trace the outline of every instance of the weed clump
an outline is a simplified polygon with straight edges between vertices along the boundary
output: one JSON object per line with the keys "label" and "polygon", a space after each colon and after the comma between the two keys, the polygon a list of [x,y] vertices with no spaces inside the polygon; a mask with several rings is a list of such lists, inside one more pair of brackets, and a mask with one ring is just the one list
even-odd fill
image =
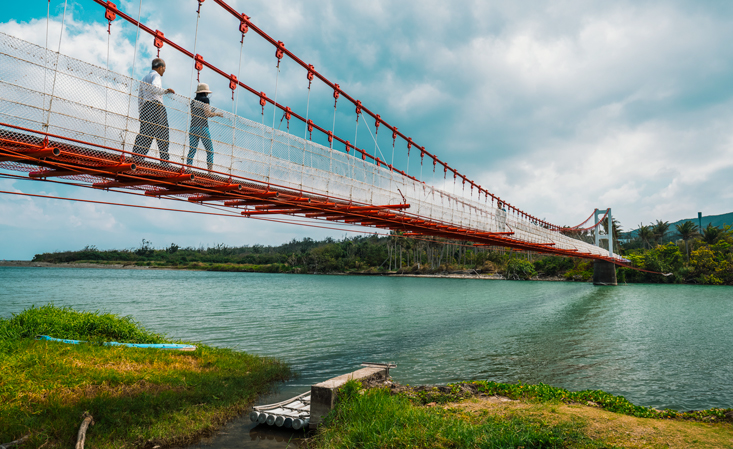
{"label": "weed clump", "polygon": [[95,341],[112,341],[142,343],[166,343],[164,336],[147,331],[130,317],[119,317],[108,313],[76,311],[69,307],[57,307],[50,304],[39,307],[34,306],[8,319],[0,318],[0,341],[10,342],[30,338],[34,338],[38,335],[49,335],[57,338],[90,340]]}

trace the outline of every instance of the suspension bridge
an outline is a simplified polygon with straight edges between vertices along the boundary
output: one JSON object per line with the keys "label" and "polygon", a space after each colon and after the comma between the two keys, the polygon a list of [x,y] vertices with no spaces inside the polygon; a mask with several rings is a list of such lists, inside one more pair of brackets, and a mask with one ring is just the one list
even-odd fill
{"label": "suspension bridge", "polygon": [[[277,90],[271,95],[244,82],[239,75],[223,71],[200,53],[189,51],[116,6],[112,1],[88,0],[98,4],[111,34],[113,21],[122,19],[135,27],[138,39],[151,38],[158,52],[176,51],[191,59],[192,73],[206,69],[228,81],[233,100],[243,93],[259,103],[262,113],[260,122],[237,115],[237,109],[207,121],[213,147],[213,160],[203,160],[204,151],[198,150],[199,157],[188,159],[192,134],[201,130],[191,128],[191,98],[170,93],[162,96],[168,122],[163,146],[160,135],[148,155],[135,153],[135,138],[153,127],[139,114],[140,93],[150,86],[125,75],[66,56],[58,52],[0,32],[0,169],[26,174],[17,176],[201,205],[202,213],[263,219],[273,216],[297,225],[346,225],[389,230],[407,238],[440,238],[480,245],[595,260],[601,283],[615,283],[615,265],[630,266],[627,260],[613,253],[613,239],[603,231],[603,223],[612,230],[610,210],[595,210],[585,222],[571,228],[558,226],[527,213],[483,188],[363,104],[254,24],[248,16],[220,0],[210,2],[232,15],[229,25],[239,31],[242,41],[250,31],[271,44],[278,75],[281,61],[286,57],[302,69],[304,82],[308,83],[308,105],[304,114],[277,102]],[[309,118],[311,84],[315,81],[327,86],[334,100],[334,120],[339,101],[354,112],[358,132],[360,119],[376,147],[373,154],[335,133],[335,127],[322,126]],[[378,131],[391,133],[392,147],[406,152],[408,162],[403,168],[376,152]],[[286,131],[264,123],[266,106],[287,122]],[[444,180],[453,179],[453,192],[425,181],[424,171]],[[309,136],[299,137],[290,132],[290,121],[301,121]],[[589,231],[596,236],[594,243],[572,237]],[[419,157],[419,175],[409,174],[411,152],[414,165]],[[204,0],[198,0],[197,29]],[[607,249],[599,245],[601,238],[608,241]]]}

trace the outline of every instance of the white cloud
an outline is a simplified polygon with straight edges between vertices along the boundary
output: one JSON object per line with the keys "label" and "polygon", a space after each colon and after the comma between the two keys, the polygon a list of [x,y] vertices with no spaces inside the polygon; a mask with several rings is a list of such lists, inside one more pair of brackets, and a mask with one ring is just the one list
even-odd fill
{"label": "white cloud", "polygon": [[[107,30],[98,24],[92,24],[76,21],[73,16],[66,16],[61,49],[61,53],[102,67],[106,67],[109,55],[109,69],[119,73],[125,73],[129,75],[134,52],[134,45],[124,36],[116,30],[108,35]],[[0,24],[0,31],[5,33],[41,46],[46,46],[46,20],[34,19],[27,23],[19,23],[13,20]],[[55,52],[59,47],[59,40],[61,33],[61,20],[53,19],[49,22],[48,43],[48,48]],[[109,36],[109,53],[108,50],[108,36]]]}

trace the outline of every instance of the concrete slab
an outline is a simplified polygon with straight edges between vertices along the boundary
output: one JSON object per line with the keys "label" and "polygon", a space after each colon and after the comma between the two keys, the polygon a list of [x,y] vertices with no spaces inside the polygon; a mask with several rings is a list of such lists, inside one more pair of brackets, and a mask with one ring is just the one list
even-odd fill
{"label": "concrete slab", "polygon": [[382,379],[386,380],[388,376],[388,367],[366,367],[356,371],[333,378],[311,386],[310,426],[316,427],[320,424],[325,416],[333,409],[337,399],[338,389],[344,385],[347,381],[352,380],[364,381],[370,379]]}

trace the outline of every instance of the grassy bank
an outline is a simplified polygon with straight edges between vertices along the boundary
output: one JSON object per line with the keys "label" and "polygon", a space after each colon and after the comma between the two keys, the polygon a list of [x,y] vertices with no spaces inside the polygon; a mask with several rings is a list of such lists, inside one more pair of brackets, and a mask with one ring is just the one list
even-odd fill
{"label": "grassy bank", "polygon": [[[86,411],[93,416],[95,424],[87,433],[87,447],[104,448],[151,447],[157,445],[184,444],[214,431],[223,423],[242,412],[257,396],[270,390],[274,382],[287,379],[291,374],[290,369],[279,361],[197,344],[197,351],[187,352],[102,346],[93,342],[110,341],[145,343],[170,343],[164,336],[147,331],[132,320],[108,314],[81,312],[49,305],[30,309],[0,321],[0,444],[31,434],[28,447],[73,447],[82,416]],[[34,340],[39,333],[64,338],[88,340],[92,343],[76,345]]]}
{"label": "grassy bank", "polygon": [[633,405],[623,398],[600,391],[573,392],[544,385],[503,384],[492,382],[470,382],[435,388],[378,388],[363,390],[357,382],[351,382],[341,391],[339,405],[313,439],[308,441],[308,448],[408,448],[471,447],[492,448],[573,448],[728,447],[733,439],[733,415],[730,410],[712,410],[689,413],[656,410]]}

